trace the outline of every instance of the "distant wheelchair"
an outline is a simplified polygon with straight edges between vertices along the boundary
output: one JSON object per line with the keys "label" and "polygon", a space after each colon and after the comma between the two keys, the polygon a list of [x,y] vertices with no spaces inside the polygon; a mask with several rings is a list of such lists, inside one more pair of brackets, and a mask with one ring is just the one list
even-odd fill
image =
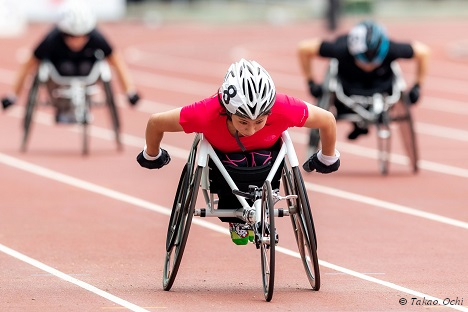
{"label": "distant wheelchair", "polygon": [[[400,131],[403,145],[409,160],[409,164],[413,173],[418,173],[418,150],[416,137],[414,129],[414,123],[412,118],[408,96],[405,92],[406,85],[397,62],[391,64],[394,76],[392,86],[392,94],[383,94],[377,93],[371,96],[346,95],[344,91],[337,75],[338,67],[338,60],[331,59],[323,84],[323,94],[317,101],[317,106],[329,110],[335,99],[337,99],[350,109],[351,113],[336,116],[337,121],[345,120],[368,126],[374,124],[377,130],[379,168],[382,175],[387,175],[389,170],[389,165],[391,146],[391,138],[392,134],[391,127],[391,123],[397,123]],[[309,144],[309,154],[319,149],[320,139],[318,130],[313,129],[310,131]]]}
{"label": "distant wheelchair", "polygon": [[74,115],[75,120],[82,128],[82,154],[86,156],[89,152],[89,132],[88,128],[91,117],[91,107],[98,106],[107,106],[109,110],[118,150],[122,150],[122,146],[120,136],[120,123],[119,116],[115,101],[111,83],[112,74],[109,64],[104,60],[98,60],[93,65],[87,76],[64,76],[59,73],[53,64],[48,61],[43,61],[39,66],[38,70],[33,79],[32,84],[27,97],[26,109],[23,124],[23,135],[21,143],[21,151],[26,152],[34,113],[38,105],[51,105],[56,107],[58,102],[67,103]]}
{"label": "distant wheelchair", "polygon": [[[291,221],[300,256],[309,282],[313,291],[318,291],[320,287],[320,277],[315,228],[308,198],[303,179],[300,172],[298,160],[289,134],[286,130],[278,143],[279,148],[276,158],[271,166],[266,170],[256,167],[247,168],[253,170],[250,174],[265,180],[261,186],[251,185],[241,190],[236,183],[248,184],[248,178],[238,183],[239,179],[248,176],[245,171],[241,171],[224,166],[214,149],[202,134],[196,134],[187,162],[183,169],[178,185],[169,222],[166,241],[166,251],[163,274],[163,289],[169,291],[174,283],[182,258],[189,234],[193,216],[201,217],[238,218],[244,221],[254,232],[254,239],[253,243],[260,251],[264,299],[269,302],[273,297],[275,274],[275,247],[278,242],[278,238],[275,226],[276,218],[289,216]],[[218,209],[219,197],[218,191],[219,185],[215,185],[216,178],[224,180],[242,206],[235,209]],[[202,208],[196,208],[197,198],[200,186],[203,194],[206,206]],[[274,206],[281,201],[286,202],[285,206],[281,208]],[[279,187],[280,181],[282,185],[281,192]]]}

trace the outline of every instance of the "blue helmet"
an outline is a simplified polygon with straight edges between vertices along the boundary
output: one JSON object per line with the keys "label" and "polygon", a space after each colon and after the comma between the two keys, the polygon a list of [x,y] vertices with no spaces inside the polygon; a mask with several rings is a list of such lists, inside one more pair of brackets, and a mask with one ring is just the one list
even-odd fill
{"label": "blue helmet", "polygon": [[389,39],[383,27],[372,21],[369,20],[361,22],[352,28],[348,35],[348,50],[356,59],[364,63],[372,63],[378,65],[382,63],[388,53],[389,45]]}

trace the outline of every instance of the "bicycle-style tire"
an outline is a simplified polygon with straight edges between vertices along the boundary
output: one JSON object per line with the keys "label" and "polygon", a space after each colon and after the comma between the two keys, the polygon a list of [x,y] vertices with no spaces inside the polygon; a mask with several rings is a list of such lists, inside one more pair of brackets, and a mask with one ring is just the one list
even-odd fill
{"label": "bicycle-style tire", "polygon": [[411,112],[410,106],[411,105],[407,103],[407,99],[397,104],[402,108],[402,113],[392,117],[392,121],[397,122],[403,146],[406,154],[409,159],[409,163],[412,171],[415,175],[419,170],[418,160],[419,162],[419,155],[417,141],[414,127],[414,123]]}
{"label": "bicycle-style tire", "polygon": [[112,86],[110,81],[103,81],[103,86],[105,93],[106,99],[106,103],[109,109],[112,124],[113,132],[114,130],[115,139],[117,146],[117,148],[119,151],[123,149],[123,146],[121,142],[120,133],[120,122],[119,115],[115,101],[114,92],[113,94]]}
{"label": "bicycle-style tire", "polygon": [[82,155],[88,155],[89,153],[89,125],[88,121],[90,114],[90,99],[86,97],[85,100],[85,109],[83,113],[83,116],[81,116],[82,122],[81,120],[82,132]]}
{"label": "bicycle-style tire", "polygon": [[419,170],[418,162],[419,160],[419,156],[416,136],[414,128],[414,123],[409,105],[405,104],[406,116],[406,120],[401,122],[399,126],[402,138],[406,153],[409,158],[412,172],[416,174]]}
{"label": "bicycle-style tire", "polygon": [[291,168],[289,164],[285,164],[283,171],[283,185],[286,195],[297,195],[297,199],[287,199],[288,206],[293,208],[290,211],[290,217],[298,248],[305,271],[310,284],[313,290],[318,291],[320,288],[320,273],[317,252],[317,242],[313,220],[309,202],[302,176],[298,167]]}
{"label": "bicycle-style tire", "polygon": [[30,89],[28,94],[24,118],[23,123],[23,138],[22,138],[20,150],[24,153],[27,149],[27,145],[29,138],[31,129],[31,125],[34,112],[36,106],[38,102],[38,94],[40,83],[38,73],[34,78]]}
{"label": "bicycle-style tire", "polygon": [[182,173],[175,199],[168,228],[166,251],[163,274],[163,289],[167,291],[171,289],[178,271],[186,244],[191,225],[201,177],[202,167],[197,167],[195,171],[187,170],[190,167],[187,163]]}
{"label": "bicycle-style tire", "polygon": [[271,301],[274,290],[275,268],[275,255],[276,235],[276,231],[274,219],[274,204],[271,184],[269,181],[265,181],[263,185],[262,192],[261,217],[260,223],[258,227],[261,239],[260,244],[261,259],[262,279],[265,299],[267,302]]}

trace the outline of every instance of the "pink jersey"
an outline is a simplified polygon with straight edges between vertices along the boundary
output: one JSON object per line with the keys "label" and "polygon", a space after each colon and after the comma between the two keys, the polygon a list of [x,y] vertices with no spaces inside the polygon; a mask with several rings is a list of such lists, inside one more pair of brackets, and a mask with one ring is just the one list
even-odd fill
{"label": "pink jersey", "polygon": [[[183,128],[186,133],[203,133],[205,137],[215,149],[225,153],[240,152],[241,149],[236,140],[230,133],[227,126],[227,117],[224,108],[220,105],[217,94],[211,97],[184,107],[181,110],[179,123]],[[291,127],[302,127],[308,117],[308,112],[307,105],[301,100],[282,94],[277,94],[275,103],[272,108],[271,113],[268,117],[265,127],[251,136],[245,137],[240,137],[240,141],[248,151],[267,149],[274,145],[284,131]]]}

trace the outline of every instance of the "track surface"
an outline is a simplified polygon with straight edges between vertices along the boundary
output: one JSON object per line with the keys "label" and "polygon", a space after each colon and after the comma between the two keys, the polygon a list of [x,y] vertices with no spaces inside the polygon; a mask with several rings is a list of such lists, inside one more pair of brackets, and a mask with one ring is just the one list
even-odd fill
{"label": "track surface", "polygon": [[[95,109],[90,154],[87,158],[80,155],[81,136],[77,128],[53,125],[50,108],[40,108],[36,114],[28,152],[20,154],[21,122],[24,112],[24,94],[17,106],[0,115],[0,199],[0,311],[237,311],[417,311],[454,309],[468,312],[468,209],[468,151],[467,100],[468,66],[467,43],[460,40],[460,34],[468,25],[466,21],[420,20],[416,22],[385,21],[390,33],[401,40],[419,39],[432,48],[429,73],[422,100],[414,109],[421,159],[419,175],[410,173],[398,136],[394,135],[392,160],[389,177],[378,173],[375,132],[353,143],[345,140],[350,125],[339,124],[338,135],[342,161],[340,171],[333,175],[304,174],[317,229],[322,285],[320,292],[311,291],[297,253],[289,220],[276,220],[281,242],[277,250],[275,294],[271,303],[264,302],[261,280],[260,254],[253,246],[235,246],[229,239],[227,226],[214,219],[195,218],[179,272],[171,292],[162,291],[162,275],[166,229],[175,190],[193,135],[167,134],[163,145],[172,155],[172,163],[161,170],[151,171],[140,168],[134,158],[144,145],[144,130],[150,113],[185,105],[216,92],[230,63],[244,57],[257,60],[269,70],[280,91],[311,101],[300,73],[295,49],[299,40],[312,36],[323,36],[322,24],[317,22],[282,25],[248,24],[243,25],[173,24],[154,27],[137,23],[104,24],[102,28],[123,51],[144,100],[133,110],[119,97],[125,150],[117,153],[105,109]],[[49,26],[33,25],[23,37],[1,40],[0,90],[8,91],[21,56]],[[291,133],[301,160],[305,154],[306,130],[292,128]],[[401,62],[408,84],[412,83],[413,64]],[[427,306],[428,300],[439,300],[439,307]],[[317,70],[324,70],[326,62],[317,62]]]}

